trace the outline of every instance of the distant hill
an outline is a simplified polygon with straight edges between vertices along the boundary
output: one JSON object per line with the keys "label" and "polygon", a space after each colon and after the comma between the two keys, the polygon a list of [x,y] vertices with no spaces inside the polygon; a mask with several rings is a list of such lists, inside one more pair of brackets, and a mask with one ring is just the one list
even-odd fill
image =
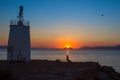
{"label": "distant hill", "polygon": [[[75,49],[71,48],[69,49],[72,50],[120,50],[120,45],[116,45],[118,46],[99,46],[91,47],[87,46]],[[30,48],[32,49],[45,50],[66,50],[66,48]],[[0,49],[7,49],[7,46],[0,46]]]}
{"label": "distant hill", "polygon": [[80,50],[120,50],[120,45],[116,45],[118,46],[104,46],[106,47],[102,46],[90,47],[88,46],[80,48],[77,49]]}
{"label": "distant hill", "polygon": [[61,50],[63,49],[57,48],[32,48],[30,49],[37,50]]}
{"label": "distant hill", "polygon": [[[70,47],[69,50],[73,50],[75,49]],[[68,48],[63,48],[63,50],[66,50]]]}
{"label": "distant hill", "polygon": [[0,46],[0,49],[7,49],[7,46]]}

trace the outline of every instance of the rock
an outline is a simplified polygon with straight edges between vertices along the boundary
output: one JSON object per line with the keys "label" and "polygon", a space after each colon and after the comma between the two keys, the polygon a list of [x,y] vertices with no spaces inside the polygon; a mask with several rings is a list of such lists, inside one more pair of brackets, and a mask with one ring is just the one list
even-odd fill
{"label": "rock", "polygon": [[0,70],[0,80],[17,80],[14,76],[13,78],[12,72],[8,70]]}
{"label": "rock", "polygon": [[62,62],[58,59],[56,59],[56,62]]}
{"label": "rock", "polygon": [[109,80],[109,75],[103,72],[99,71],[96,76],[97,76],[97,79],[100,80]]}
{"label": "rock", "polygon": [[114,71],[116,70],[111,67],[106,66],[102,66],[101,69],[101,71],[108,73],[112,72],[116,72]]}
{"label": "rock", "polygon": [[77,71],[75,71],[72,76],[74,76],[72,77],[76,80],[94,80],[95,79],[97,70],[87,69],[82,69],[84,70],[79,71],[81,70]]}

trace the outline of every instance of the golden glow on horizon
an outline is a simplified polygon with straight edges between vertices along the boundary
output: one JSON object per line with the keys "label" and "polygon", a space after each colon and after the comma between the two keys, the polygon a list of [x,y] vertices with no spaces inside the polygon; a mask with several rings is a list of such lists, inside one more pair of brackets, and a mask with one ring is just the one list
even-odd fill
{"label": "golden glow on horizon", "polygon": [[70,47],[71,46],[67,45],[66,48],[69,49]]}
{"label": "golden glow on horizon", "polygon": [[[79,48],[85,46],[110,46],[115,45],[119,43],[120,43],[120,41],[118,41],[118,39],[113,38],[114,39],[110,39],[113,37],[109,37],[108,34],[106,38],[106,36],[100,36],[100,34],[91,34],[93,33],[89,32],[89,28],[85,29],[85,27],[81,28],[77,28],[76,30],[75,26],[76,27],[81,25],[74,25],[75,24],[71,25],[70,25],[66,23],[67,24],[54,24],[49,27],[39,27],[31,29],[32,30],[31,33],[31,46],[34,47],[52,48],[66,48],[67,44],[68,45],[74,49]],[[80,26],[85,26],[83,25],[82,25]],[[75,27],[73,29],[73,26]],[[38,26],[40,25],[35,25]],[[97,31],[99,30],[94,30]]]}
{"label": "golden glow on horizon", "polygon": [[[90,47],[99,46],[114,46],[120,43],[118,42],[120,41],[113,41],[109,40],[109,41],[106,40],[102,41],[98,41],[84,40],[84,38],[80,38],[82,39],[80,40],[74,37],[73,38],[70,36],[66,38],[66,36],[58,38],[46,37],[48,36],[44,37],[40,35],[40,37],[35,35],[31,35],[31,47],[36,47],[41,48],[39,47],[46,48],[66,48],[67,44],[68,45],[73,48],[76,49],[74,48],[79,48],[85,46],[92,46]],[[8,41],[6,40],[8,40],[7,36],[5,37],[2,36],[1,40],[0,41],[0,45],[7,45]]]}
{"label": "golden glow on horizon", "polygon": [[[61,32],[63,31],[56,33],[58,32],[53,33],[48,32],[46,33],[43,29],[43,32],[38,29],[36,31],[36,28],[34,32],[33,30],[31,33],[31,47],[36,47],[40,48],[38,47],[49,48],[66,48],[67,44],[68,45],[73,48],[76,49],[74,48],[79,48],[85,46],[92,46],[90,47],[99,46],[114,46],[120,44],[119,37],[118,39],[112,38],[114,39],[108,38],[108,39],[103,37],[103,40],[102,37],[98,40],[95,40],[99,38],[96,37],[95,39],[93,36],[87,37],[89,36],[83,35],[85,34],[81,32],[82,35],[80,36],[75,36],[78,34],[74,35],[74,33],[70,33],[69,31]],[[0,33],[0,45],[7,45],[8,41],[8,34],[6,33],[2,33],[1,35]],[[2,34],[5,34],[4,37]]]}
{"label": "golden glow on horizon", "polygon": [[45,48],[66,48],[67,44],[68,45],[74,49],[79,48],[83,46],[100,46],[105,44],[106,43],[94,42],[90,41],[90,42],[86,40],[85,41],[82,37],[81,40],[78,40],[77,38],[70,35],[67,36],[67,35],[62,36],[58,37],[52,37],[54,38],[51,37],[39,35],[41,36],[39,37],[35,35],[33,36],[31,36],[31,46],[33,47],[37,47],[42,48],[40,47]]}

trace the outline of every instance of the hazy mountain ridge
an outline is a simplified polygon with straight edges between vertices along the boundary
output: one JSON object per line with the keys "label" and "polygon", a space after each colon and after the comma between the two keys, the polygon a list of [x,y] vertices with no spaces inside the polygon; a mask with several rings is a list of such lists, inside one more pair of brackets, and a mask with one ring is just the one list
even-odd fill
{"label": "hazy mountain ridge", "polygon": [[7,46],[0,46],[0,49],[7,49]]}
{"label": "hazy mountain ridge", "polygon": [[120,45],[116,45],[118,46],[100,46],[90,47],[88,46],[79,48],[77,49],[84,50],[120,50]]}
{"label": "hazy mountain ridge", "polygon": [[[74,49],[75,48],[70,48],[70,50],[120,50],[120,45],[115,45],[117,46],[97,46],[93,47],[85,46],[80,48]],[[68,48],[41,48],[43,47],[39,48],[33,48],[35,47],[31,48],[32,49],[45,50],[66,50]],[[7,46],[0,46],[0,49],[7,49]]]}

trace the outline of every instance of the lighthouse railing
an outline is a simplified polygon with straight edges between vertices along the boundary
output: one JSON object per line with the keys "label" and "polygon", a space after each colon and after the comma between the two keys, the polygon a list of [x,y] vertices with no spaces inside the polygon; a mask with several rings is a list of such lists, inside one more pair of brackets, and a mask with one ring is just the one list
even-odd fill
{"label": "lighthouse railing", "polygon": [[[18,25],[18,20],[14,19],[15,20],[10,20],[10,25]],[[22,20],[22,25],[27,26],[29,26],[29,21],[25,20]]]}

